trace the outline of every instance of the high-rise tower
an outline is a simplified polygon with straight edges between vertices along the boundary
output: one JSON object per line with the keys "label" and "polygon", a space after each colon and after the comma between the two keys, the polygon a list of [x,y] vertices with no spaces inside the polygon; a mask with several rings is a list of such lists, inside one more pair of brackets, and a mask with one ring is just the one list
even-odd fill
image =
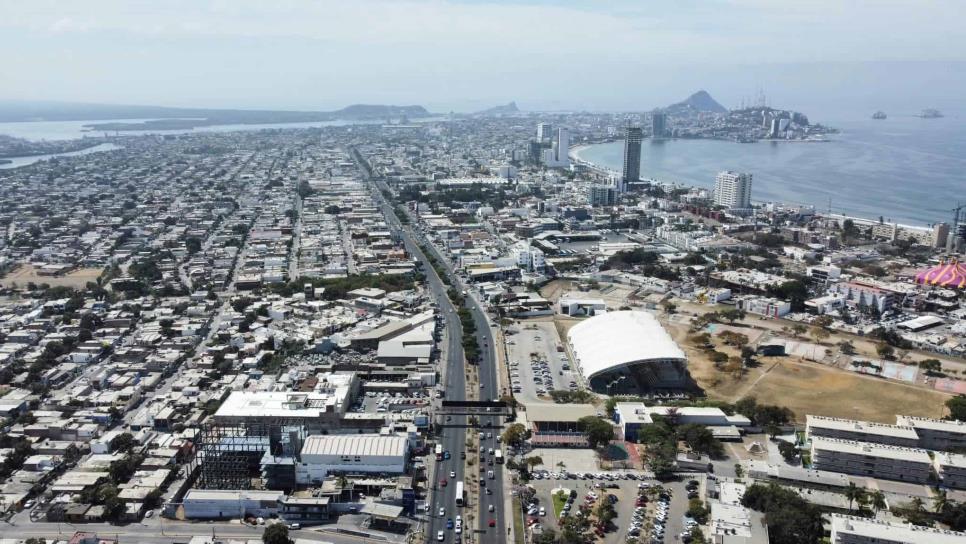
{"label": "high-rise tower", "polygon": [[622,182],[621,190],[625,191],[628,183],[639,181],[640,177],[641,146],[642,138],[642,128],[629,126],[625,130],[624,155]]}
{"label": "high-rise tower", "polygon": [[750,201],[751,197],[752,181],[752,174],[748,173],[740,173],[729,171],[721,171],[716,178],[714,192],[714,200],[715,204],[726,207],[730,209],[747,209],[751,207]]}

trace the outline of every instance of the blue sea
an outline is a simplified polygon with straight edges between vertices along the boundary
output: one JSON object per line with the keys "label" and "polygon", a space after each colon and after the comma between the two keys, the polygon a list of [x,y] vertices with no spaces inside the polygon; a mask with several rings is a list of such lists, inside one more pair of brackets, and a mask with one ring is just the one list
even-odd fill
{"label": "blue sea", "polygon": [[[921,226],[952,219],[952,209],[958,201],[966,202],[966,128],[957,115],[931,120],[905,115],[882,120],[864,119],[825,123],[841,130],[827,142],[759,142],[751,144],[711,140],[682,140],[644,141],[641,164],[642,177],[712,188],[715,176],[720,170],[735,170],[753,173],[752,200],[810,204],[823,211],[828,209],[830,199],[833,212]],[[623,142],[619,141],[587,147],[578,153],[579,158],[619,171],[623,161]]]}

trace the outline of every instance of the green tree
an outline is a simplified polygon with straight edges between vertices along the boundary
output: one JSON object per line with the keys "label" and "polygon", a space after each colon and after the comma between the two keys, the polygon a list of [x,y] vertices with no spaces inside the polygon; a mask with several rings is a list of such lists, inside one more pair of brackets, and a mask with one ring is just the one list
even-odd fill
{"label": "green tree", "polygon": [[791,462],[796,459],[798,453],[798,449],[795,445],[788,442],[784,440],[778,441],[778,448],[780,453],[786,462]]}
{"label": "green tree", "polygon": [[918,362],[918,366],[923,369],[926,373],[937,374],[942,373],[942,364],[940,360],[933,358],[925,359]]}
{"label": "green tree", "polygon": [[543,460],[541,456],[536,455],[530,456],[523,459],[524,464],[527,466],[530,471],[532,471],[534,467],[538,466],[543,464]]}
{"label": "green tree", "polygon": [[699,499],[689,499],[689,505],[685,515],[692,518],[700,524],[706,523],[708,519],[709,511],[704,505],[704,503]]}
{"label": "green tree", "polygon": [[274,524],[267,526],[263,532],[262,538],[263,544],[291,544],[291,540],[289,537],[289,531],[286,525],[282,523],[274,523]]}
{"label": "green tree", "polygon": [[948,419],[959,421],[966,421],[966,395],[961,394],[949,399],[944,403],[949,411]]}
{"label": "green tree", "polygon": [[830,333],[826,329],[819,327],[813,327],[810,332],[810,334],[814,339],[820,343],[830,337]]}
{"label": "green tree", "polygon": [[679,426],[677,429],[677,435],[679,439],[684,441],[695,452],[706,454],[712,457],[721,457],[724,453],[723,447],[719,441],[714,437],[712,432],[705,426],[691,423]]}
{"label": "green tree", "polygon": [[934,511],[937,513],[942,513],[950,506],[950,502],[947,496],[947,492],[943,489],[937,490],[936,496],[932,499]]}
{"label": "green tree", "polygon": [[894,359],[895,355],[895,348],[887,343],[881,343],[876,346],[876,351],[879,357],[889,360]]}
{"label": "green tree", "polygon": [[523,442],[526,437],[526,428],[523,424],[515,423],[508,426],[501,436],[502,443],[513,445],[517,445]]}
{"label": "green tree", "polygon": [[849,501],[849,511],[851,512],[853,509],[853,503],[857,501],[861,503],[864,496],[865,496],[866,490],[857,486],[856,486],[854,482],[850,482],[848,487],[845,489],[844,493],[846,497]]}
{"label": "green tree", "polygon": [[742,505],[764,513],[769,533],[770,544],[818,544],[824,535],[824,525],[819,509],[806,501],[795,492],[772,483],[767,485],[755,484],[748,487],[742,499]]}
{"label": "green tree", "polygon": [[841,353],[845,355],[854,355],[856,352],[854,345],[851,341],[846,340],[839,343],[838,346]]}
{"label": "green tree", "polygon": [[746,316],[746,311],[734,308],[734,309],[721,310],[718,314],[721,318],[726,320],[732,324],[736,321],[743,320]]}
{"label": "green tree", "polygon": [[605,409],[608,416],[613,417],[615,413],[618,400],[616,397],[609,397],[605,402]]}
{"label": "green tree", "polygon": [[885,498],[885,494],[879,489],[874,489],[876,490],[871,491],[869,495],[870,502],[873,509],[876,514],[881,510],[886,508],[887,506]]}
{"label": "green tree", "polygon": [[137,443],[133,435],[130,433],[125,432],[118,435],[113,438],[110,443],[111,450],[116,452],[127,453],[133,450]]}
{"label": "green tree", "polygon": [[591,447],[595,449],[600,446],[610,443],[614,438],[614,428],[612,424],[605,419],[595,416],[586,416],[579,419],[577,423],[578,428],[583,432]]}

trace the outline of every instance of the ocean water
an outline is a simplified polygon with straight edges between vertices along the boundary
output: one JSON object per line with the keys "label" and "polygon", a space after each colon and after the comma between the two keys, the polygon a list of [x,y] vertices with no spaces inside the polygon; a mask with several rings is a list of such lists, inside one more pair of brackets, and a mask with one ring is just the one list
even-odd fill
{"label": "ocean water", "polygon": [[[874,219],[880,217],[903,224],[923,226],[952,219],[952,209],[958,201],[966,202],[966,127],[956,115],[934,120],[896,116],[883,120],[861,119],[827,123],[841,130],[827,142],[759,142],[751,144],[712,140],[645,140],[642,147],[641,177],[711,188],[717,172],[726,169],[753,173],[752,200],[759,202],[776,201],[814,205],[819,210],[827,210],[830,198],[833,212]],[[620,171],[623,160],[623,141],[590,146],[578,152],[580,158],[611,169]]]}

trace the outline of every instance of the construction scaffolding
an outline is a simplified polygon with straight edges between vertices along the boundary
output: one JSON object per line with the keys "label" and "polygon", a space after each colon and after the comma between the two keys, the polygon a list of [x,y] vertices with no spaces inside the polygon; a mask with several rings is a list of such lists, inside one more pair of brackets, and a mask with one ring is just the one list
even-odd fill
{"label": "construction scaffolding", "polygon": [[196,454],[192,462],[192,469],[197,469],[198,479],[194,486],[199,489],[241,490],[266,488],[266,477],[262,470],[263,463],[271,465],[281,465],[299,460],[300,452],[307,432],[301,424],[288,424],[283,421],[251,421],[239,423],[210,422],[203,424],[197,437]]}

